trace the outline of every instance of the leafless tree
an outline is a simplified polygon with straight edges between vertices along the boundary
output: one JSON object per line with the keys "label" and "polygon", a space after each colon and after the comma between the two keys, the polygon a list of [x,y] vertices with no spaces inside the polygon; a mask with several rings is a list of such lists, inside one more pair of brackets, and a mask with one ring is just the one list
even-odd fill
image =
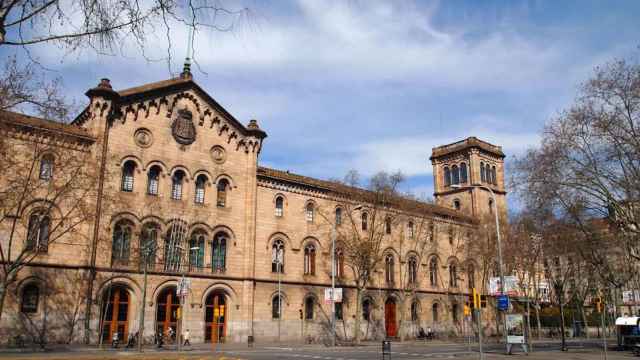
{"label": "leafless tree", "polygon": [[3,120],[0,124],[0,166],[4,171],[0,184],[0,230],[2,235],[0,242],[0,316],[2,316],[5,297],[8,289],[17,279],[20,272],[28,265],[40,261],[57,242],[82,242],[83,233],[81,227],[91,221],[94,215],[93,199],[96,195],[97,171],[88,148],[64,148],[64,141],[51,134],[37,134],[22,139],[15,136],[15,128]]}
{"label": "leafless tree", "polygon": [[142,2],[134,0],[115,0],[87,1],[71,0],[67,1],[55,0],[1,0],[0,5],[0,47],[16,46],[23,47],[27,52],[34,46],[46,43],[52,43],[70,52],[88,49],[100,54],[114,54],[129,44],[137,46],[145,58],[146,45],[149,37],[158,34],[166,35],[167,60],[170,61],[172,34],[175,30],[176,25],[187,25],[193,28],[192,40],[198,30],[231,31],[251,13],[247,8],[239,6],[235,8],[224,6],[219,0],[155,0]]}
{"label": "leafless tree", "polygon": [[561,218],[565,226],[573,229],[572,238],[581,240],[573,243],[572,253],[579,255],[598,276],[598,282],[617,291],[626,287],[638,287],[634,278],[640,262],[640,144],[640,63],[617,60],[596,68],[592,77],[583,84],[573,105],[545,126],[540,147],[529,151],[515,162],[514,171],[516,189],[529,209],[542,209]]}

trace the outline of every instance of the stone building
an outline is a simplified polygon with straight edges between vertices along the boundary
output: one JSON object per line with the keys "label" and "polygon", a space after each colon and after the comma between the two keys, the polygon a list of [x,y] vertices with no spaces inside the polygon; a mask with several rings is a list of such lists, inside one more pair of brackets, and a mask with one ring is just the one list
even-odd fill
{"label": "stone building", "polygon": [[[36,207],[26,207],[17,216],[17,240],[12,243],[16,254],[33,239],[49,245],[33,249],[35,255],[8,290],[0,326],[0,338],[46,324],[48,341],[96,341],[111,338],[116,331],[122,339],[140,330],[143,314],[145,338],[177,327],[181,316],[193,342],[246,342],[250,335],[257,341],[320,341],[326,337],[331,310],[323,298],[331,283],[331,234],[334,223],[355,214],[360,228],[367,232],[367,203],[357,207],[350,195],[366,191],[259,166],[259,155],[267,136],[254,119],[243,125],[212,98],[185,72],[180,77],[115,92],[106,78],[86,93],[90,102],[71,124],[62,124],[9,112],[0,112],[3,135],[13,152],[21,148],[15,144],[45,143],[57,150],[37,158],[41,182],[53,181],[65,165],[57,166],[56,156],[80,153],[90,157],[89,166],[96,174],[95,191],[85,197],[94,216],[54,242],[49,237],[50,228],[28,223]],[[445,335],[462,332],[463,305],[471,287],[485,288],[478,275],[479,260],[463,246],[472,239],[481,215],[494,210],[487,189],[454,187],[481,184],[495,191],[499,213],[506,213],[502,149],[474,138],[432,149],[436,205],[400,198],[383,211],[401,216],[384,225],[383,259],[364,295],[356,315],[355,293],[338,244],[336,251],[336,281],[343,291],[343,302],[336,307],[338,337],[350,336],[358,315],[363,338],[415,336],[419,327],[431,327]],[[10,229],[4,221],[0,228],[0,235],[6,249]],[[183,310],[178,309],[180,283],[186,284]],[[3,176],[0,185],[7,187],[9,179]],[[416,242],[425,241],[418,252]]]}

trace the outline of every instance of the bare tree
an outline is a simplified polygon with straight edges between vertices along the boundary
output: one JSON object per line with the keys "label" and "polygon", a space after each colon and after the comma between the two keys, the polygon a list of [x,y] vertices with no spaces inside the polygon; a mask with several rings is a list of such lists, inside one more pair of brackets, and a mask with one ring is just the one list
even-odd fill
{"label": "bare tree", "polygon": [[214,0],[155,0],[143,2],[132,0],[71,1],[49,0],[1,0],[0,5],[0,46],[21,46],[28,52],[31,47],[46,43],[52,43],[70,52],[87,49],[94,51],[99,54],[114,54],[126,46],[127,42],[138,47],[145,58],[146,44],[149,37],[155,34],[165,34],[167,47],[167,61],[171,56],[171,35],[176,25],[185,24],[193,28],[192,39],[197,31],[205,30],[220,31],[229,31],[250,14],[246,7],[229,8]]}
{"label": "bare tree", "polygon": [[97,171],[87,144],[65,143],[64,134],[38,134],[21,138],[15,134],[16,130],[13,124],[5,123],[8,113],[2,113],[0,124],[0,166],[4,171],[0,184],[0,229],[2,236],[0,240],[0,316],[2,316],[5,297],[8,289],[16,280],[20,272],[28,265],[40,261],[57,242],[82,242],[83,233],[80,228],[94,218],[94,208],[92,204],[96,195]]}
{"label": "bare tree", "polygon": [[[577,231],[582,232],[589,243],[594,241],[599,231],[593,231],[592,219],[608,219],[617,239],[615,246],[629,253],[636,264],[640,257],[639,237],[640,233],[640,207],[638,203],[640,196],[640,64],[619,60],[595,69],[594,75],[584,84],[574,104],[545,127],[541,147],[529,151],[516,161],[515,172],[520,193],[529,208],[542,208],[566,215]],[[606,264],[593,263],[598,267]]]}

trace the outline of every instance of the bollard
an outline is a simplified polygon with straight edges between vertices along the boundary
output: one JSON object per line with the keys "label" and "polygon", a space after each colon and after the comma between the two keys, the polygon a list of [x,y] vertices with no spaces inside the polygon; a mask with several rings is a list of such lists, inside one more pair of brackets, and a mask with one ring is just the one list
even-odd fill
{"label": "bollard", "polygon": [[388,358],[390,360],[391,358],[391,342],[386,340],[382,341],[382,359]]}

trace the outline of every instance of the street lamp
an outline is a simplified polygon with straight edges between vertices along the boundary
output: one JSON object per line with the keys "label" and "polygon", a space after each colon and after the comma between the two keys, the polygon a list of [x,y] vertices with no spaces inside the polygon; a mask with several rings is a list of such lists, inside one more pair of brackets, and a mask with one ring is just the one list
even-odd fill
{"label": "street lamp", "polygon": [[[478,184],[467,185],[465,186],[458,184],[452,184],[451,187],[457,189],[462,189],[481,188],[487,190],[491,194],[492,200],[493,211],[495,216],[496,232],[497,239],[498,257],[499,266],[500,288],[500,294],[504,296],[504,280],[503,265],[502,254],[501,237],[499,223],[499,218],[496,199],[494,191],[489,187],[484,185]],[[509,352],[509,347],[507,339],[506,316],[505,312],[503,320],[503,329],[505,341],[505,344],[507,348],[507,352]]]}

